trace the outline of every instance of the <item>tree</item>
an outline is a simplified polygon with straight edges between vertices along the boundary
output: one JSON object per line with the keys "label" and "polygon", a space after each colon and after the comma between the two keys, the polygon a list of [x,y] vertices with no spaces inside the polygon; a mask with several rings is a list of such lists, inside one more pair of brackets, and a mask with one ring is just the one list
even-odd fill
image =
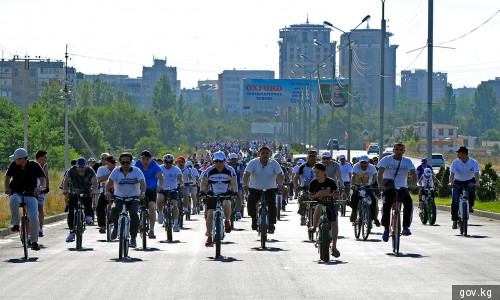
{"label": "tree", "polygon": [[492,167],[492,162],[487,162],[484,169],[482,170],[480,176],[480,186],[477,190],[478,200],[481,201],[492,201],[496,200],[496,193],[498,181],[498,176],[495,171]]}
{"label": "tree", "polygon": [[474,101],[472,113],[473,118],[479,121],[479,135],[483,135],[487,129],[496,128],[498,125],[498,112],[496,106],[497,102],[495,93],[490,85],[485,83],[481,83],[477,88],[474,97]]}
{"label": "tree", "polygon": [[438,189],[437,193],[439,197],[444,197],[442,198],[450,197],[451,195],[451,190],[448,186],[449,183],[450,169],[449,167],[441,167],[439,173],[438,171],[438,176],[441,172],[441,177],[438,177],[439,181],[440,179],[441,184]]}
{"label": "tree", "polygon": [[93,103],[94,97],[93,99],[91,87],[89,83],[86,79],[84,79],[81,84],[78,90],[77,103],[77,107],[84,107],[91,106]]}
{"label": "tree", "polygon": [[446,123],[450,124],[454,123],[456,108],[457,104],[456,103],[456,98],[453,92],[453,88],[452,84],[448,83],[445,89],[444,96],[440,98],[438,103],[433,109],[433,119],[437,123]]}

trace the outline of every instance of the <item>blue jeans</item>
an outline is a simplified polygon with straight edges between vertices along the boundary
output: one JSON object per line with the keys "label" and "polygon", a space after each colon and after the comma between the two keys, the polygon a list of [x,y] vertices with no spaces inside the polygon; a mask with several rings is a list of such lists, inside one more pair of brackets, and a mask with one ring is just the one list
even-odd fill
{"label": "blue jeans", "polygon": [[[30,228],[29,227],[32,242],[38,242],[39,219],[38,216],[38,201],[35,197],[31,196],[25,196],[26,207]],[[21,195],[15,193],[10,196],[10,207],[12,219],[11,220],[11,225],[15,225],[19,226],[20,222],[20,218],[19,207],[22,200]]]}
{"label": "blue jeans", "polygon": [[451,209],[452,221],[458,221],[459,202],[459,198],[464,188],[468,191],[469,195],[469,203],[470,207],[474,207],[475,197],[475,190],[474,186],[476,180],[472,179],[467,181],[462,181],[454,180],[453,184],[452,193],[452,200]]}

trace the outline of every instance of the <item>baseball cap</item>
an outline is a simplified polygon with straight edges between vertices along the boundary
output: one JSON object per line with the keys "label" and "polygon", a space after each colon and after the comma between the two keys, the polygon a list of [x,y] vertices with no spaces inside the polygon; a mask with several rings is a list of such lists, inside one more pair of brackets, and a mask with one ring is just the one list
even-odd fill
{"label": "baseball cap", "polygon": [[339,156],[339,159],[346,159],[346,156],[342,154],[342,155]]}
{"label": "baseball cap", "polygon": [[303,159],[299,159],[297,162],[297,164],[303,164],[304,162],[304,160]]}
{"label": "baseball cap", "polygon": [[421,161],[421,163],[427,163],[427,159],[425,158],[424,157]]}
{"label": "baseball cap", "polygon": [[269,147],[265,145],[261,146],[258,150],[259,152],[264,149],[266,149],[270,151],[271,151]]}
{"label": "baseball cap", "polygon": [[224,153],[220,151],[219,151],[215,153],[213,158],[214,162],[215,160],[219,160],[224,161],[226,157]]}
{"label": "baseball cap", "polygon": [[432,175],[432,170],[429,168],[425,168],[424,171],[424,175],[428,176]]}
{"label": "baseball cap", "polygon": [[325,165],[321,163],[315,163],[314,168],[322,171],[326,171],[327,169]]}
{"label": "baseball cap", "polygon": [[186,164],[187,167],[193,167],[193,163],[191,161],[187,161]]}
{"label": "baseball cap", "polygon": [[331,153],[329,152],[324,152],[323,154],[322,152],[322,157],[325,157],[330,158],[331,157]]}
{"label": "baseball cap", "polygon": [[91,157],[87,160],[90,162],[91,161],[95,162],[97,160],[95,158]]}
{"label": "baseball cap", "polygon": [[28,156],[28,155],[27,151],[23,148],[19,148],[14,151],[14,153],[10,157],[11,160],[15,160],[19,158],[23,158]]}
{"label": "baseball cap", "polygon": [[185,162],[186,161],[184,157],[183,156],[179,156],[178,159],[179,162]]}
{"label": "baseball cap", "polygon": [[85,158],[81,157],[77,159],[77,167],[85,167],[87,163]]}
{"label": "baseball cap", "polygon": [[239,158],[238,154],[234,153],[231,153],[229,156],[230,159],[238,159]]}
{"label": "baseball cap", "polygon": [[369,157],[365,155],[364,155],[360,157],[359,157],[358,161],[361,162],[369,162]]}
{"label": "baseball cap", "polygon": [[455,152],[460,153],[460,152],[462,153],[466,153],[464,154],[468,155],[468,148],[464,146],[462,146],[458,148]]}

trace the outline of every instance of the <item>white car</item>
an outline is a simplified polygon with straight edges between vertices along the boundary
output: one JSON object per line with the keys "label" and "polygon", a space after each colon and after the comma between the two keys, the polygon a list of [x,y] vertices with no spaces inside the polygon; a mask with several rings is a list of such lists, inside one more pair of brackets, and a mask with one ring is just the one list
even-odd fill
{"label": "white car", "polygon": [[431,165],[433,168],[436,167],[438,168],[442,166],[445,166],[445,161],[444,156],[440,153],[432,153],[432,161]]}
{"label": "white car", "polygon": [[372,154],[370,153],[378,154],[379,152],[379,146],[376,144],[370,144],[370,145],[367,151],[367,154]]}

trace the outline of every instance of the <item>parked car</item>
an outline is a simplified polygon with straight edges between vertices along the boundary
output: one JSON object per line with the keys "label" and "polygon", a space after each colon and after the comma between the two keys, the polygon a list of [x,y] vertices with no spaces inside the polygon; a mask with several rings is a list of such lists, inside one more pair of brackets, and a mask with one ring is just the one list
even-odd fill
{"label": "parked car", "polygon": [[378,154],[379,152],[379,148],[378,144],[370,144],[367,151],[367,154],[372,154],[370,153]]}
{"label": "parked car", "polygon": [[440,153],[432,153],[432,162],[431,164],[433,168],[436,167],[438,168],[442,166],[445,166],[445,161],[444,156]]}
{"label": "parked car", "polygon": [[337,150],[337,152],[340,148],[340,145],[338,140],[336,139],[330,139],[327,144],[328,149]]}
{"label": "parked car", "polygon": [[383,151],[382,157],[388,156],[393,154],[393,147],[387,147],[389,148],[385,148],[384,153]]}

